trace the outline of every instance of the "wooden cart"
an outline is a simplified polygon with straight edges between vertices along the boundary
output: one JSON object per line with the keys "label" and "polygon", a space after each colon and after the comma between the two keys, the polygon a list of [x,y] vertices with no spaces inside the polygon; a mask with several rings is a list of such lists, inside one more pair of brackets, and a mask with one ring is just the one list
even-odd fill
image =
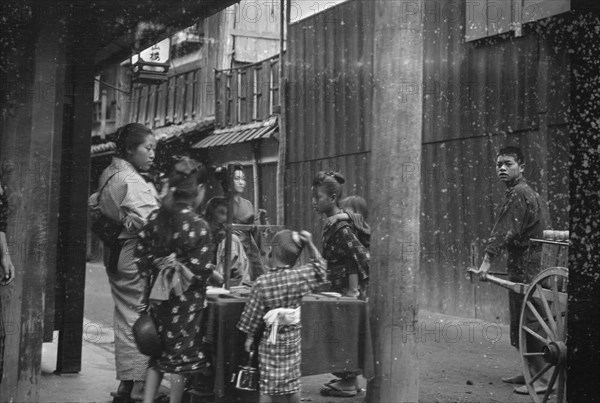
{"label": "wooden cart", "polygon": [[[519,349],[526,385],[532,399],[535,403],[554,401],[560,403],[566,400],[567,360],[567,308],[568,274],[567,264],[568,248],[568,235],[559,237],[566,240],[556,240],[556,231],[545,231],[545,239],[531,239],[531,243],[542,243],[541,272],[528,284],[516,283],[488,274],[484,280],[513,291],[524,296],[519,323]],[[533,383],[545,375],[549,376],[546,394],[536,394]],[[533,366],[533,360],[539,360],[539,356],[543,358],[543,366],[539,369]],[[479,274],[477,269],[468,268],[469,275]],[[534,338],[541,343],[528,343],[528,339]],[[531,344],[538,344],[534,349]]]}

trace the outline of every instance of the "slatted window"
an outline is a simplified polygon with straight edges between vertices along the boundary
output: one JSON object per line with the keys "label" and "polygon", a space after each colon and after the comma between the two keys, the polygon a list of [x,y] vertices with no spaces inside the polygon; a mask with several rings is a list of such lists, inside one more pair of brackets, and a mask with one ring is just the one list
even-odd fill
{"label": "slatted window", "polygon": [[[514,31],[516,36],[521,36],[522,24],[535,21],[569,11],[571,7],[570,0],[467,0],[465,4],[465,39],[471,41]],[[428,9],[426,14],[437,13],[450,19],[457,11],[448,5],[438,5],[436,9]]]}

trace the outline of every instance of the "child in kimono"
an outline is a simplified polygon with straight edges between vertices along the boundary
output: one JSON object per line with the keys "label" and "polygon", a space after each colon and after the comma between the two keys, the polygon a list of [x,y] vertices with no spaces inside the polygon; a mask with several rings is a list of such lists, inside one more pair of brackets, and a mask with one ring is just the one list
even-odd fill
{"label": "child in kimono", "polygon": [[340,201],[340,206],[344,212],[332,217],[337,217],[335,221],[344,220],[350,220],[354,225],[357,231],[357,236],[359,240],[365,248],[370,249],[370,244],[371,230],[366,221],[368,217],[367,205],[365,199],[359,196],[351,195]]}
{"label": "child in kimono", "polygon": [[[277,232],[272,241],[272,246],[268,255],[271,268],[268,272],[257,279],[252,289],[250,298],[246,305],[237,327],[248,335],[245,345],[246,351],[250,351],[254,342],[254,336],[264,320],[266,324],[259,347],[260,402],[300,402],[301,327],[300,322],[300,306],[303,296],[315,289],[326,280],[326,264],[312,241],[312,235],[305,231],[299,233],[288,230]],[[311,262],[298,268],[294,266],[305,246],[310,254]]]}
{"label": "child in kimono", "polygon": [[153,280],[148,282],[144,305],[151,304],[151,313],[157,325],[162,347],[161,355],[152,358],[146,379],[144,402],[153,402],[165,372],[171,374],[171,403],[180,402],[183,397],[186,375],[196,373],[209,373],[211,365],[202,342],[201,331],[204,321],[205,296],[207,283],[218,283],[223,280],[214,270],[212,262],[213,249],[208,224],[194,212],[194,208],[201,203],[205,193],[206,175],[203,165],[188,158],[183,158],[175,166],[169,180],[169,194],[159,209],[150,214],[147,225],[141,230],[135,253],[137,268],[142,277]]}

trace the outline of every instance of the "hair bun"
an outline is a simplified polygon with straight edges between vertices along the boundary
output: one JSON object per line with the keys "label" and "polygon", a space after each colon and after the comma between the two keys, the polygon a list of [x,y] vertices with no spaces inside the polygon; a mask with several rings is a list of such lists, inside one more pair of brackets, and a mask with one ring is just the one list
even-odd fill
{"label": "hair bun", "polygon": [[334,172],[333,175],[333,176],[339,184],[343,184],[345,183],[345,179],[343,175],[338,172]]}
{"label": "hair bun", "polygon": [[324,172],[325,177],[326,176],[329,176],[335,179],[339,184],[343,184],[345,183],[345,179],[343,175],[341,173],[334,171],[327,171],[329,172]]}
{"label": "hair bun", "polygon": [[177,156],[173,158],[177,161],[174,166],[174,170],[179,173],[186,175],[188,175],[197,170],[199,165],[199,162],[186,156],[181,157]]}

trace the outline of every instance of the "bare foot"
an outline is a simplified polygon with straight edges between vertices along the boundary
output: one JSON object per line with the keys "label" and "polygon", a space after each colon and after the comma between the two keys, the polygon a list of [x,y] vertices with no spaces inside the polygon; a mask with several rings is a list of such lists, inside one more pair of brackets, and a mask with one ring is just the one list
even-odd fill
{"label": "bare foot", "polygon": [[133,383],[133,387],[130,394],[130,399],[133,400],[143,400],[144,396],[144,388],[145,382],[143,381],[134,381]]}
{"label": "bare foot", "polygon": [[131,380],[122,380],[119,385],[116,393],[122,395],[128,395],[130,394],[133,387],[133,381]]}

